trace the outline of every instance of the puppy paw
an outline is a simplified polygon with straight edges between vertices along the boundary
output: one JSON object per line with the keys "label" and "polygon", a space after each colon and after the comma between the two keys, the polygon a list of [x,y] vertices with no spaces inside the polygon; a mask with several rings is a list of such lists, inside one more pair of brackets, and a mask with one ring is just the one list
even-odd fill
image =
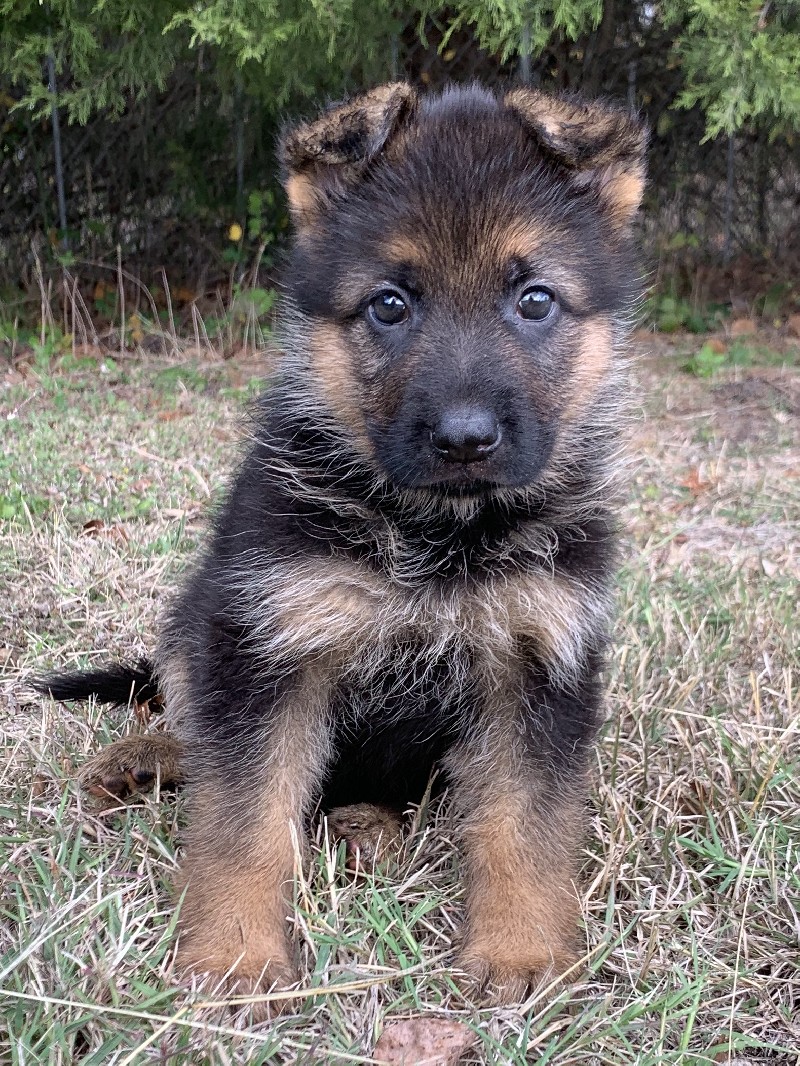
{"label": "puppy paw", "polygon": [[285,945],[277,944],[267,956],[250,952],[239,958],[232,958],[228,955],[202,955],[201,945],[186,945],[182,943],[179,948],[177,963],[185,983],[195,982],[202,991],[213,998],[255,998],[252,1003],[234,1001],[228,1004],[231,1011],[247,1011],[254,1023],[266,1021],[292,1009],[295,1001],[289,997],[271,1000],[262,997],[275,992],[285,992],[298,984],[299,976]]}
{"label": "puppy paw", "polygon": [[403,824],[399,813],[387,807],[364,803],[332,809],[327,816],[328,826],[333,836],[344,841],[346,846],[346,864],[349,869],[364,868],[387,860],[397,849],[402,839]]}
{"label": "puppy paw", "polygon": [[574,979],[575,971],[571,969],[579,958],[578,953],[562,947],[556,953],[533,953],[529,956],[510,954],[491,954],[479,947],[472,948],[467,944],[455,962],[461,973],[457,979],[465,995],[482,999],[490,1004],[498,1006],[519,1004],[537,989]]}
{"label": "puppy paw", "polygon": [[129,736],[110,744],[85,763],[78,776],[81,787],[103,805],[109,806],[134,794],[152,788],[158,780],[162,789],[174,788],[184,781],[181,745],[173,736],[157,733]]}

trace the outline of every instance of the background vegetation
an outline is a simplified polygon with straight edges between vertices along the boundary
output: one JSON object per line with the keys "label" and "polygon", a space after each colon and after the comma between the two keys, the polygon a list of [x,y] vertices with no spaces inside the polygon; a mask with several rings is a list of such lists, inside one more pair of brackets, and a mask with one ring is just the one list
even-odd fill
{"label": "background vegetation", "polygon": [[741,304],[748,313],[789,313],[800,254],[800,229],[795,221],[800,195],[800,2],[796,0],[479,0],[398,5],[384,0],[219,0],[198,4],[186,0],[0,0],[0,345],[31,344],[23,324],[39,317],[41,302],[69,304],[62,330],[68,334],[106,324],[129,331],[126,343],[154,318],[196,330],[198,313],[213,335],[225,330],[238,295],[240,320],[264,321],[264,301],[254,309],[240,295],[247,288],[269,289],[288,220],[276,178],[273,144],[281,123],[318,102],[395,76],[433,87],[448,80],[515,81],[615,94],[646,113],[653,130],[647,236],[660,296],[680,304],[655,307],[655,319],[686,326],[691,307]]}

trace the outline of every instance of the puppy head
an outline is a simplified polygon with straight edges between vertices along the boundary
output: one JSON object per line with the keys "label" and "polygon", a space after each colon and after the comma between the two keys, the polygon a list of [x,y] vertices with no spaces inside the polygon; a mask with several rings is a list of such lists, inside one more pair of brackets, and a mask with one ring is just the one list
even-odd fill
{"label": "puppy head", "polygon": [[305,384],[317,406],[380,475],[399,487],[462,495],[534,485],[603,421],[615,364],[614,342],[637,287],[629,229],[643,192],[646,134],[637,120],[611,105],[519,88],[500,98],[474,86],[420,99],[409,86],[397,82],[361,96],[286,134],[282,147],[285,183],[297,232],[287,285],[295,309],[291,347],[304,353]]}

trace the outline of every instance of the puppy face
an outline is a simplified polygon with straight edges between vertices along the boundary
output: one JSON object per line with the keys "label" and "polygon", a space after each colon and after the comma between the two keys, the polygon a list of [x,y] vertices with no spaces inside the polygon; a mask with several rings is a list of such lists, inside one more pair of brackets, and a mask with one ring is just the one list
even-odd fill
{"label": "puppy face", "polygon": [[616,325],[631,299],[628,225],[641,193],[644,133],[620,112],[519,91],[501,100],[479,89],[457,90],[416,102],[407,86],[384,88],[377,103],[332,112],[287,139],[288,191],[299,232],[290,270],[290,293],[302,319],[309,372],[317,396],[380,474],[399,487],[463,495],[534,484],[551,463],[558,440],[580,431],[611,371]]}

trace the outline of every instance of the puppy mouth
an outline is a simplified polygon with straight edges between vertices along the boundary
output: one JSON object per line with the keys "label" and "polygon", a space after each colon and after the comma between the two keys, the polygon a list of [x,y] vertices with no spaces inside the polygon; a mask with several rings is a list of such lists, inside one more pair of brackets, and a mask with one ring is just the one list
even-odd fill
{"label": "puppy mouth", "polygon": [[439,461],[430,465],[426,471],[419,470],[412,479],[414,488],[430,491],[438,495],[487,495],[498,489],[510,486],[513,482],[497,469],[490,456],[483,460],[458,463],[436,456]]}

